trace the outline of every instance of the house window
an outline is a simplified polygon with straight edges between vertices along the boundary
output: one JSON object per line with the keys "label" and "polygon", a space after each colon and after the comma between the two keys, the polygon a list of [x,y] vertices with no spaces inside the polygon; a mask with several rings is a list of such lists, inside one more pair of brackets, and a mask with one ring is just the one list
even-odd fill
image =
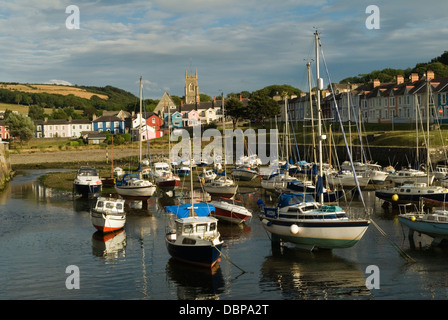
{"label": "house window", "polygon": [[152,118],[152,123],[155,124],[156,123],[156,119],[154,118]]}
{"label": "house window", "polygon": [[441,95],[441,103],[442,105],[446,105],[446,94],[444,93],[442,94]]}

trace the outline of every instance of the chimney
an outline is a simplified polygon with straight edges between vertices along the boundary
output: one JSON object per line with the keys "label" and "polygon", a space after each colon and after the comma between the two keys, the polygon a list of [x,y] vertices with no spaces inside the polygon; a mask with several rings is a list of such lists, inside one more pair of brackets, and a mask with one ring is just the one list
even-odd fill
{"label": "chimney", "polygon": [[430,81],[434,79],[434,72],[429,70],[426,72],[427,81],[428,80]]}
{"label": "chimney", "polygon": [[411,82],[415,82],[419,80],[419,78],[418,73],[412,73],[410,77],[411,81]]}
{"label": "chimney", "polygon": [[374,79],[373,86],[375,88],[379,86],[380,86],[380,80],[378,79]]}
{"label": "chimney", "polygon": [[401,75],[397,75],[397,84],[401,84],[404,83],[404,77]]}

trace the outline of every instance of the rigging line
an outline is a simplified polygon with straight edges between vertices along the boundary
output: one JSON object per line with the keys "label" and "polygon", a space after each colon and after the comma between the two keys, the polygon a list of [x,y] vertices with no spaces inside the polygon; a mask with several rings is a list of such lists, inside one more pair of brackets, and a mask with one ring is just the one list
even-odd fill
{"label": "rigging line", "polygon": [[246,271],[237,265],[226,255],[220,250],[218,249],[220,248],[216,247],[212,241],[210,241],[213,247],[227,260],[236,267],[244,273],[247,273],[247,271]]}
{"label": "rigging line", "polygon": [[392,245],[399,253],[402,257],[410,262],[414,263],[418,262],[414,259],[396,244],[393,241],[381,227],[371,218],[369,219],[376,228]]}
{"label": "rigging line", "polygon": [[[367,159],[365,151],[363,145],[361,131],[360,124],[358,124],[359,116],[361,111],[360,108],[359,104],[358,106],[358,113],[356,116],[353,103],[354,99],[353,98],[349,100],[352,102],[350,104],[350,108],[352,112],[355,119],[354,122],[355,122],[358,133],[358,138],[359,136],[360,142],[361,154],[364,155],[364,159],[366,160],[367,163]],[[349,91],[348,94],[351,98],[352,96],[351,91]]]}
{"label": "rigging line", "polygon": [[321,49],[322,59],[325,67],[327,76],[329,81],[329,86],[330,86],[333,98],[333,101],[336,107],[335,108],[341,128],[345,144],[351,165],[355,182],[357,186],[362,203],[365,210],[366,211],[367,209],[361,190],[356,173],[353,163],[353,161],[349,146],[348,145],[347,140],[345,135],[345,131],[343,127],[342,121],[339,112],[337,102],[335,98],[335,94],[333,88],[329,74],[328,68],[326,62],[322,48]]}

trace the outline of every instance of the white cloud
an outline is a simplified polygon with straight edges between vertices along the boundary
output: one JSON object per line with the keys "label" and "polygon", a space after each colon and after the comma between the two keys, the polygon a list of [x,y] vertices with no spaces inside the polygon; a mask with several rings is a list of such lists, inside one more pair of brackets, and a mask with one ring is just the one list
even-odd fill
{"label": "white cloud", "polygon": [[65,7],[71,4],[68,0],[14,1],[6,0],[0,9],[0,45],[4,48],[0,62],[0,81],[36,82],[45,79],[64,79],[71,83],[102,86],[113,85],[138,94],[137,80],[141,74],[146,81],[145,91],[158,99],[168,87],[173,95],[183,95],[185,67],[198,68],[200,91],[215,96],[219,90],[226,92],[245,90],[252,91],[274,83],[287,83],[300,87],[306,71],[305,62],[314,57],[313,38],[314,26],[320,30],[325,55],[334,81],[383,67],[411,68],[418,62],[424,62],[443,53],[448,32],[445,14],[448,8],[448,3],[432,0],[422,2],[408,1],[404,4],[381,0],[376,2],[381,11],[381,30],[366,30],[365,25],[367,3],[351,0],[308,0],[304,1],[288,0],[277,2],[262,0],[241,0],[213,1],[206,0],[100,1],[79,0],[76,4],[80,9],[80,30],[65,29]]}

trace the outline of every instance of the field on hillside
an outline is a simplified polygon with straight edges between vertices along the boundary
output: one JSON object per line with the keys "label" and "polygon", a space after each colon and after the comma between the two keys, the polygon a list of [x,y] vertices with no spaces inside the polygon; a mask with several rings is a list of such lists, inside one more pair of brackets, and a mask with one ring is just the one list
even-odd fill
{"label": "field on hillside", "polygon": [[79,88],[72,86],[59,85],[47,84],[0,84],[0,88],[9,90],[14,91],[18,91],[30,93],[44,93],[66,95],[72,94],[75,96],[87,99],[90,99],[94,94],[100,98],[107,100],[109,96],[96,93],[88,92],[87,90]]}

